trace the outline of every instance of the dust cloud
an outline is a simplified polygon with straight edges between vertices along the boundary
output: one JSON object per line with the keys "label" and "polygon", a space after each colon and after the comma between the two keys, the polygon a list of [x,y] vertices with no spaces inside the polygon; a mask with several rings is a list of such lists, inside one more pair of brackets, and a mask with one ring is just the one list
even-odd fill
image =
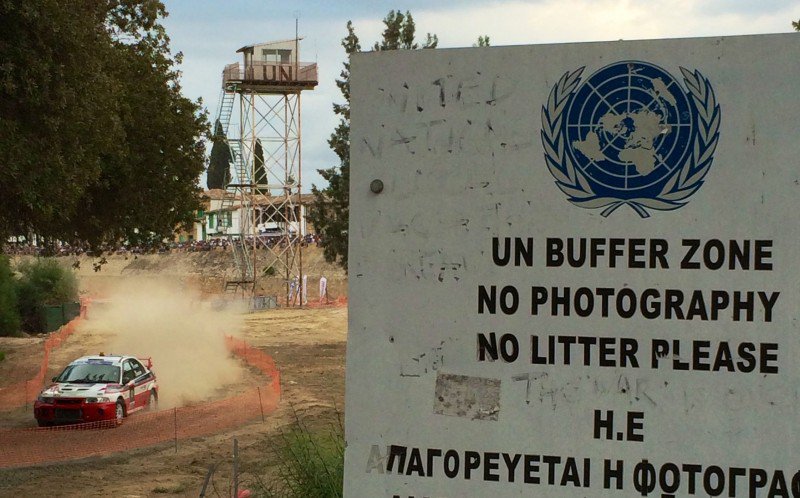
{"label": "dust cloud", "polygon": [[224,335],[238,335],[244,323],[244,315],[235,309],[215,310],[211,304],[201,301],[195,292],[172,281],[149,278],[142,279],[126,278],[124,282],[108,291],[107,298],[91,306],[87,325],[107,337],[105,353],[136,356],[140,358],[151,357],[159,386],[159,409],[187,405],[211,397],[225,397],[229,388],[246,374],[243,365],[229,354],[224,344]]}

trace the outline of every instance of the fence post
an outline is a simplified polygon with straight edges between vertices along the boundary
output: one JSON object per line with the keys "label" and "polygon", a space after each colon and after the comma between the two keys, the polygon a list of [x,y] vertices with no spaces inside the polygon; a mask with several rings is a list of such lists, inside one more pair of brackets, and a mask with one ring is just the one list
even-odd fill
{"label": "fence post", "polygon": [[260,389],[260,387],[257,387],[257,389],[259,400],[259,404],[261,413],[262,423],[265,423],[265,419],[264,415],[263,404]]}
{"label": "fence post", "polygon": [[212,464],[209,468],[204,481],[199,497],[204,498],[206,495],[206,490],[210,481],[211,478],[216,468],[216,464]]}
{"label": "fence post", "polygon": [[234,438],[233,443],[233,497],[238,498],[238,439]]}

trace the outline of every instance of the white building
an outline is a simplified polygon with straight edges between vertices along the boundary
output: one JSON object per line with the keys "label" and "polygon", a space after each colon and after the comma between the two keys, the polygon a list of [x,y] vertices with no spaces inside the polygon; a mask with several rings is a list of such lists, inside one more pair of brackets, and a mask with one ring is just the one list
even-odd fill
{"label": "white building", "polygon": [[[203,192],[203,210],[198,213],[193,232],[195,241],[206,240],[218,237],[226,237],[230,234],[241,234],[242,209],[240,204],[223,201],[233,194],[221,189],[211,189]],[[282,233],[285,228],[290,233],[299,233],[300,237],[310,233],[310,227],[307,221],[307,213],[314,199],[312,194],[302,194],[298,202],[294,204],[296,222],[292,222],[288,227],[279,226],[278,222],[266,222],[277,217],[268,215],[267,209],[276,209],[265,199],[260,199],[258,195],[254,198],[256,218],[256,225],[260,234]]]}

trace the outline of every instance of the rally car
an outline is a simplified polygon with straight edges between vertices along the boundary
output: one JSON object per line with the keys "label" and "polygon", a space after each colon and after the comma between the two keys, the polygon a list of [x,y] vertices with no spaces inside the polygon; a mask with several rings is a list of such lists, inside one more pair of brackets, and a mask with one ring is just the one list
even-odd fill
{"label": "rally car", "polygon": [[41,392],[34,404],[34,415],[40,427],[58,424],[71,424],[101,421],[114,421],[118,424],[122,423],[123,418],[141,409],[156,409],[158,400],[158,388],[151,360],[125,356],[100,354],[96,356],[86,356],[73,361],[57,376],[52,379],[53,383]]}

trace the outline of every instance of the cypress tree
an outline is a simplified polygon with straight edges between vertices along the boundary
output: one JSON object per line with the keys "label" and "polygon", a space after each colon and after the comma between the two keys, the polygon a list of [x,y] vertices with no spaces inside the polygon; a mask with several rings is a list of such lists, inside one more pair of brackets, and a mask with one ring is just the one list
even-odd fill
{"label": "cypress tree", "polygon": [[212,138],[212,146],[207,173],[207,187],[210,189],[224,189],[230,181],[230,149],[225,138],[221,123],[217,120],[214,127],[214,134]]}
{"label": "cypress tree", "polygon": [[[263,148],[259,139],[256,139],[256,142],[254,152],[254,183],[258,185],[268,184],[268,180],[265,167]],[[261,189],[256,188],[256,192],[261,193]]]}

